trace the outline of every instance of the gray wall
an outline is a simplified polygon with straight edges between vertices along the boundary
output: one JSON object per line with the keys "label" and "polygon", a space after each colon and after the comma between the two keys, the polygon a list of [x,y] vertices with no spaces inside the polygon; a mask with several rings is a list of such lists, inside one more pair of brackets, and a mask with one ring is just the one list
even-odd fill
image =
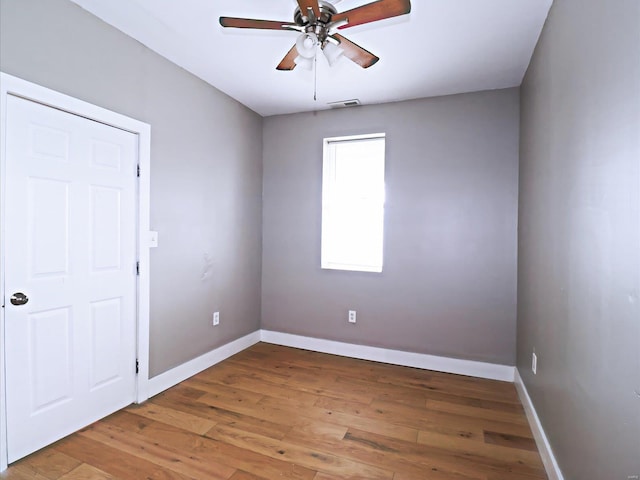
{"label": "gray wall", "polygon": [[[265,118],[264,124],[263,255],[262,328],[359,344],[514,365],[515,359],[516,294],[516,252],[519,98],[517,88],[398,103]],[[322,138],[376,132],[387,133],[386,172],[387,200],[385,222],[384,272],[380,274],[320,270]],[[357,310],[357,325],[347,323],[347,309]]]}
{"label": "gray wall", "polygon": [[[152,129],[151,188],[151,228],[159,232],[159,247],[151,251],[151,376],[155,375],[259,328],[260,306],[261,231],[262,119],[258,115],[66,0],[0,0],[0,70],[149,123]],[[221,326],[214,328],[210,325],[213,310],[221,311]]]}
{"label": "gray wall", "polygon": [[[640,301],[639,297],[640,247],[640,3],[636,0],[556,0],[522,87],[519,233],[518,366],[567,480],[625,479],[640,472]],[[530,370],[532,350],[538,354],[538,373],[534,377]]]}

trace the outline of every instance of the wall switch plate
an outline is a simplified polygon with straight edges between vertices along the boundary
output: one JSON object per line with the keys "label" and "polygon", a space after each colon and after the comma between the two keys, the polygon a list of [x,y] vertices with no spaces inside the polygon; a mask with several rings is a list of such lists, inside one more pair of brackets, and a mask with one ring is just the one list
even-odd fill
{"label": "wall switch plate", "polygon": [[213,326],[215,326],[219,325],[220,320],[220,316],[219,312],[214,312],[213,315]]}
{"label": "wall switch plate", "polygon": [[348,319],[349,323],[356,323],[356,311],[354,310],[349,310],[348,317]]}
{"label": "wall switch plate", "polygon": [[533,353],[532,354],[532,371],[534,375],[537,374],[537,356],[535,352]]}
{"label": "wall switch plate", "polygon": [[156,231],[149,231],[148,234],[148,245],[151,249],[152,248],[158,247],[158,232]]}

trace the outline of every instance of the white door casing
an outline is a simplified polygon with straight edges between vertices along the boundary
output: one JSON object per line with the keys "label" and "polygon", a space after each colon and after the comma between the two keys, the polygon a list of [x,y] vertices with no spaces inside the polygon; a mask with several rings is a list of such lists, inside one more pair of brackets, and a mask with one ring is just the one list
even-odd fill
{"label": "white door casing", "polygon": [[[4,307],[0,316],[0,389],[0,472],[10,462],[131,402],[145,400],[148,375],[148,216],[149,126],[4,74],[1,78],[2,192],[2,260],[1,279]],[[19,306],[10,304],[10,296],[17,290],[29,295],[29,303]],[[135,357],[139,359],[140,373],[135,377]],[[140,276],[136,278],[136,258],[140,263]],[[141,179],[136,179],[136,164],[140,165]]]}

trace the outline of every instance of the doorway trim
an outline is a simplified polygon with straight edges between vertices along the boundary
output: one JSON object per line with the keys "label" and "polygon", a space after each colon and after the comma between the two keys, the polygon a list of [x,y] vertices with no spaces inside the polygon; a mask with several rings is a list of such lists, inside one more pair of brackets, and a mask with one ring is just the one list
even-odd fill
{"label": "doorway trim", "polygon": [[136,134],[138,138],[138,161],[140,168],[137,199],[138,203],[137,242],[136,246],[139,265],[139,275],[137,279],[137,330],[136,348],[139,369],[136,379],[135,402],[140,403],[148,399],[149,367],[149,327],[150,271],[149,264],[150,232],[150,125],[145,123],[55,91],[0,71],[0,147],[0,216],[0,295],[2,302],[0,310],[0,473],[8,468],[6,391],[5,372],[5,285],[4,259],[5,255],[5,189],[7,106],[7,98],[11,95],[29,100]]}

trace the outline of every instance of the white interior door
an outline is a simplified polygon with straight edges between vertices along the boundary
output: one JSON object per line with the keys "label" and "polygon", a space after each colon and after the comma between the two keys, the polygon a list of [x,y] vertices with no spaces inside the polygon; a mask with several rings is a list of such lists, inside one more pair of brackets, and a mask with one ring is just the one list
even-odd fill
{"label": "white interior door", "polygon": [[[7,429],[8,461],[12,462],[133,402],[135,398],[136,350],[136,230],[138,137],[134,134],[27,100],[9,95],[7,99],[5,207],[5,322]],[[18,292],[28,298],[27,303],[21,304]]]}

